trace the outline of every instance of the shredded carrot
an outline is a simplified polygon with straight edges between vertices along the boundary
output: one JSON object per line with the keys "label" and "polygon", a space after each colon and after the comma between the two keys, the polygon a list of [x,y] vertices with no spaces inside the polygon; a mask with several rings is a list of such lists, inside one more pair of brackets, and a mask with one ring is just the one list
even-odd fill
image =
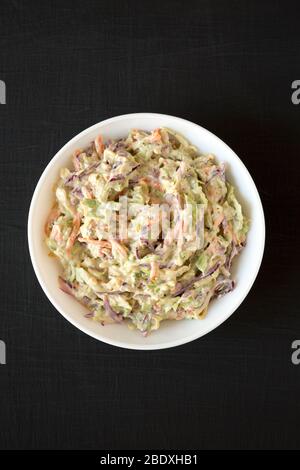
{"label": "shredded carrot", "polygon": [[224,218],[224,214],[221,214],[215,219],[214,224],[214,228],[216,229],[222,222]]}
{"label": "shredded carrot", "polygon": [[160,132],[160,129],[158,128],[154,130],[151,135],[149,139],[152,142],[160,142],[162,139]]}
{"label": "shredded carrot", "polygon": [[233,230],[232,224],[229,222],[224,230],[225,235],[229,235],[230,236],[231,234],[232,239],[235,244],[238,244],[238,240],[236,235]]}
{"label": "shredded carrot", "polygon": [[78,240],[80,242],[87,243],[100,246],[102,248],[111,248],[111,245],[109,241],[103,240],[98,240],[86,238],[79,237]]}
{"label": "shredded carrot", "polygon": [[60,213],[60,209],[55,205],[51,210],[49,214],[45,224],[44,229],[46,235],[49,236],[52,228],[52,226],[55,220],[59,217]]}
{"label": "shredded carrot", "polygon": [[102,257],[105,256],[105,252],[103,251],[102,247],[99,247],[98,252],[98,256]]}
{"label": "shredded carrot", "polygon": [[159,272],[159,266],[157,262],[156,261],[152,261],[150,264],[151,268],[150,273],[150,280],[154,280],[158,276]]}
{"label": "shredded carrot", "polygon": [[80,226],[81,218],[79,213],[76,213],[73,220],[73,228],[70,236],[68,240],[67,241],[66,248],[66,252],[67,256],[70,256],[71,254],[71,250],[74,244],[79,232]]}
{"label": "shredded carrot", "polygon": [[103,139],[101,135],[98,135],[100,136],[96,137],[95,142],[94,140],[96,150],[99,156],[101,156],[104,150],[104,146]]}
{"label": "shredded carrot", "polygon": [[73,164],[75,171],[80,171],[81,169],[80,163],[79,162],[77,158],[83,151],[82,149],[78,149],[73,152],[73,156],[72,158]]}
{"label": "shredded carrot", "polygon": [[59,225],[55,224],[54,224],[51,231],[50,236],[50,238],[54,239],[58,243],[62,241],[62,235],[61,230]]}
{"label": "shredded carrot", "polygon": [[157,189],[161,191],[162,189],[161,185],[158,181],[154,181],[154,180],[148,177],[144,177],[140,179],[139,178],[139,183],[146,184],[151,187],[155,189]]}

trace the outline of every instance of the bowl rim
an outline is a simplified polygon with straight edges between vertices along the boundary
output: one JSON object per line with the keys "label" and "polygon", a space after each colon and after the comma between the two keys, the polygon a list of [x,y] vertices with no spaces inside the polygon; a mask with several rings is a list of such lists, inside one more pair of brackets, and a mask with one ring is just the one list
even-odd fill
{"label": "bowl rim", "polygon": [[[28,244],[31,261],[34,269],[35,274],[46,296],[61,315],[79,330],[96,339],[110,345],[127,349],[142,350],[154,350],[170,348],[188,343],[197,339],[207,334],[212,331],[227,320],[237,309],[245,299],[254,283],[259,271],[263,257],[265,245],[265,218],[261,199],[252,176],[243,162],[233,150],[221,139],[213,133],[202,126],[183,118],[167,114],[146,112],[147,113],[134,113],[124,114],[109,118],[90,126],[74,136],[56,152],[43,171],[35,188],[30,204],[27,227]],[[42,277],[38,262],[36,258],[33,242],[34,210],[48,172],[65,151],[69,147],[76,141],[80,139],[90,132],[96,130],[99,126],[108,125],[114,122],[139,118],[162,118],[160,117],[169,118],[186,124],[197,129],[201,129],[229,150],[240,163],[243,169],[250,179],[253,185],[252,201],[254,200],[257,207],[259,209],[261,222],[261,233],[260,242],[257,248],[256,257],[257,261],[255,270],[253,270],[252,275],[248,282],[247,287],[242,294],[220,320],[198,332],[182,338],[152,345],[150,344],[137,344],[124,342],[108,338],[101,337],[101,333],[97,334],[78,324],[76,320],[63,310],[58,303],[52,296],[48,290],[47,286]]]}

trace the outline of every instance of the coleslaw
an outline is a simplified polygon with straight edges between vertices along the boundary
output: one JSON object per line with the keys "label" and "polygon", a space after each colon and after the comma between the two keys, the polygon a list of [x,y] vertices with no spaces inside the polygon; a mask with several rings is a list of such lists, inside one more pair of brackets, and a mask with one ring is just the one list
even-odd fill
{"label": "coleslaw", "polygon": [[[63,271],[59,279],[59,287],[66,293],[73,296],[87,308],[86,317],[103,325],[111,323],[127,323],[129,327],[139,329],[145,336],[158,328],[163,320],[204,319],[211,301],[228,293],[235,287],[231,275],[232,262],[245,245],[249,222],[245,217],[232,185],[227,181],[224,163],[218,164],[212,154],[203,155],[180,134],[166,128],[158,128],[151,132],[133,129],[126,138],[104,142],[100,135],[88,148],[76,150],[72,157],[73,169],[62,168],[55,189],[55,203],[45,223],[46,242],[51,254],[59,258]],[[127,220],[126,230],[120,235],[115,229],[121,226],[122,201],[124,197],[131,210],[126,212]],[[194,229],[187,234],[182,230],[185,226],[184,210],[188,205],[191,209],[190,214]],[[151,212],[153,207],[162,207],[170,212],[169,226],[163,227],[162,212]],[[197,216],[197,207],[202,207],[202,238],[199,246],[199,226]]]}

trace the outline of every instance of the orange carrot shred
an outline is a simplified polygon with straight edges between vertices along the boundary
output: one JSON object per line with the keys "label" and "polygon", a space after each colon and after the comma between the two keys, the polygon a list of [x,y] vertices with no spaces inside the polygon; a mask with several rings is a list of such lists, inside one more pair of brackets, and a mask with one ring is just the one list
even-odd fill
{"label": "orange carrot shred", "polygon": [[78,235],[80,227],[81,218],[79,213],[76,213],[73,220],[73,228],[69,238],[67,241],[66,248],[66,252],[67,256],[70,256],[72,248]]}

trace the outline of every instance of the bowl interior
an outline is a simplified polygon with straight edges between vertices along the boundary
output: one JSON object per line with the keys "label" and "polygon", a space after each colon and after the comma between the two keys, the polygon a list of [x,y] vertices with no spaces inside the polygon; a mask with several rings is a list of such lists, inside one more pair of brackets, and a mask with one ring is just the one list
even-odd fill
{"label": "bowl interior", "polygon": [[[254,183],[245,166],[232,150],[217,137],[202,127],[179,118],[156,114],[136,114],[121,116],[104,121],[82,132],[65,145],[50,162],[42,175],[34,193],[29,214],[28,227],[29,248],[34,268],[39,281],[48,298],[61,314],[76,326],[91,336],[111,344],[123,347],[138,349],[156,349],[175,346],[192,340],[205,334],[220,324],[232,314],[247,294],[256,277],[261,262],[264,246],[264,216],[259,196]],[[145,338],[139,332],[130,330],[124,325],[108,325],[104,327],[83,316],[86,310],[71,297],[63,293],[58,287],[57,278],[61,271],[58,261],[48,255],[48,250],[44,243],[43,227],[48,213],[53,203],[53,186],[58,177],[60,168],[64,166],[70,166],[70,156],[75,149],[87,146],[100,132],[105,139],[125,137],[132,128],[151,130],[157,127],[169,127],[181,133],[204,153],[214,153],[218,161],[226,162],[228,178],[235,185],[245,213],[252,220],[246,247],[235,261],[233,268],[233,276],[237,283],[233,292],[211,303],[208,314],[204,320],[162,321],[161,328]]]}

